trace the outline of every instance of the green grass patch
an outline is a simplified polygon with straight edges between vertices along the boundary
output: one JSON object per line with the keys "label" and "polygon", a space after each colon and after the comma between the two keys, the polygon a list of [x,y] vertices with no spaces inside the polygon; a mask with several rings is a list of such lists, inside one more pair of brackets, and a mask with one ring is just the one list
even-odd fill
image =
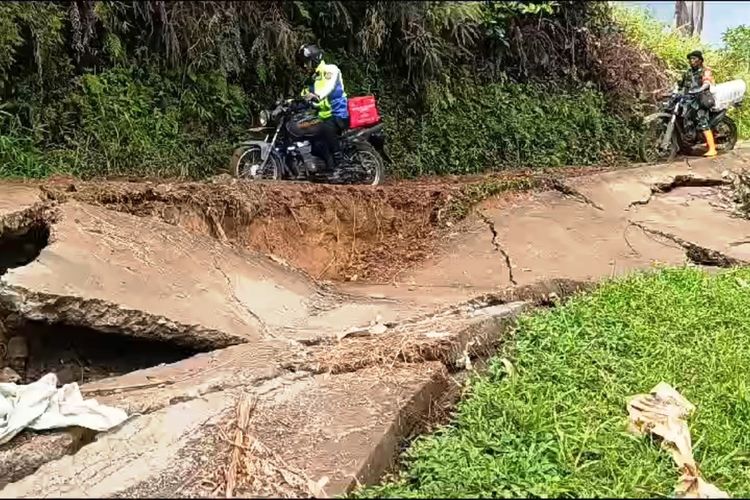
{"label": "green grass patch", "polygon": [[479,182],[471,184],[465,184],[462,188],[459,194],[448,206],[446,212],[447,220],[452,222],[461,220],[467,216],[475,205],[487,199],[505,192],[510,191],[522,192],[531,190],[539,187],[543,185],[542,180],[534,177],[525,177],[506,179],[489,177]]}
{"label": "green grass patch", "polygon": [[[661,380],[671,384],[698,407],[689,422],[696,457],[705,478],[735,497],[750,497],[750,288],[743,287],[750,279],[750,270],[734,270],[711,276],[697,269],[681,268],[638,274],[604,284],[593,293],[574,298],[562,307],[523,317],[513,339],[491,364],[487,374],[473,378],[468,395],[458,406],[454,421],[434,434],[417,439],[405,454],[403,471],[391,482],[356,493],[364,497],[506,497],[510,496],[625,497],[671,496],[679,474],[670,456],[649,439],[632,436],[626,430],[626,399],[633,394],[647,392]],[[509,376],[499,358],[511,358],[518,373]]]}

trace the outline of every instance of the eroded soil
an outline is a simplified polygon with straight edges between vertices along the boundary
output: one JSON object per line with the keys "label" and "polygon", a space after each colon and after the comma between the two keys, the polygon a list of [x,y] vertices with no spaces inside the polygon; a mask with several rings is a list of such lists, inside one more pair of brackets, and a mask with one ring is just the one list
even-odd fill
{"label": "eroded soil", "polygon": [[58,201],[72,199],[139,216],[155,216],[169,223],[259,252],[276,256],[305,271],[317,279],[340,281],[390,281],[404,269],[421,262],[432,252],[446,230],[469,214],[474,204],[489,196],[522,192],[559,186],[558,177],[574,177],[602,170],[593,168],[570,168],[532,172],[514,172],[489,176],[461,177],[400,182],[376,188],[352,186],[335,186],[292,183],[247,183],[225,178],[206,183],[87,182],[64,179],[53,180],[42,187],[47,198]]}

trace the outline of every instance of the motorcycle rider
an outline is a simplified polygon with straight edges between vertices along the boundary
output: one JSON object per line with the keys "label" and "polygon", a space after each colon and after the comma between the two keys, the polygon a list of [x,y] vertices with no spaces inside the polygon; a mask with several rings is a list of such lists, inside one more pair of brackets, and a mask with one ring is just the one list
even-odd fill
{"label": "motorcycle rider", "polygon": [[335,65],[326,63],[323,59],[323,51],[313,44],[306,44],[301,46],[296,55],[297,64],[308,70],[314,70],[311,84],[302,90],[301,95],[317,109],[317,118],[290,124],[290,130],[295,136],[304,137],[310,140],[313,154],[325,160],[326,166],[329,171],[335,171],[342,163],[342,154],[339,147],[338,134],[348,128],[349,122],[348,103],[340,69]]}
{"label": "motorcycle rider", "polygon": [[703,131],[708,149],[704,156],[712,157],[717,155],[713,133],[709,126],[709,110],[714,106],[714,99],[709,87],[715,83],[712,71],[709,67],[704,66],[702,51],[694,50],[687,55],[690,66],[682,78],[681,87],[686,95],[694,96],[687,104],[685,116],[686,120],[697,125],[697,130]]}

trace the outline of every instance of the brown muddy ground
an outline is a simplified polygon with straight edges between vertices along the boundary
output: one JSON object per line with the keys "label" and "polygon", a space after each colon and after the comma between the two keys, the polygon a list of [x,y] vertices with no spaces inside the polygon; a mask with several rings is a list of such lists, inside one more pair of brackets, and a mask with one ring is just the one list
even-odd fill
{"label": "brown muddy ground", "polygon": [[170,182],[82,181],[60,178],[45,183],[42,188],[49,199],[60,200],[72,199],[139,216],[156,216],[169,223],[281,259],[306,272],[317,280],[389,282],[405,269],[427,258],[449,228],[469,214],[471,206],[487,197],[502,194],[518,197],[521,192],[552,187],[551,179],[585,175],[604,170],[603,168],[587,167],[506,173],[483,176],[436,178],[394,182],[380,187],[335,186],[300,183],[251,183],[220,177],[211,182]]}

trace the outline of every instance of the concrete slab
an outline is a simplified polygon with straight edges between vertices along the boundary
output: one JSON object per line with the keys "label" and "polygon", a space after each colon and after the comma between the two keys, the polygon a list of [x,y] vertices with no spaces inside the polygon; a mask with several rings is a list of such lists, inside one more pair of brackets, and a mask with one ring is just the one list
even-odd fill
{"label": "concrete slab", "polygon": [[71,498],[115,496],[131,487],[147,482],[154,485],[182,479],[186,473],[194,473],[195,467],[208,466],[211,460],[220,459],[220,451],[215,442],[204,448],[206,441],[214,439],[218,425],[234,411],[236,396],[229,392],[219,392],[197,399],[172,405],[151,414],[132,418],[115,431],[102,435],[94,442],[84,447],[77,453],[43,465],[36,474],[8,485],[0,491],[0,498],[16,498],[21,496]]}
{"label": "concrete slab", "polygon": [[308,326],[319,334],[331,336],[361,322],[367,324],[378,316],[403,317],[405,309],[395,310],[394,305],[354,297],[345,302],[334,293],[326,293],[307,276],[264,256],[232,247],[152,218],[142,218],[76,202],[68,202],[59,207],[57,220],[52,227],[52,241],[32,264],[11,270],[0,279],[4,298],[28,318],[93,327],[103,331],[115,330],[132,335],[216,347],[262,338],[305,336],[303,329]]}
{"label": "concrete slab", "polygon": [[[290,372],[289,367],[301,364],[306,354],[298,347],[282,341],[270,340],[234,346],[208,353],[202,353],[181,361],[131,372],[124,375],[95,381],[81,386],[81,391],[85,398],[93,398],[104,404],[121,408],[131,415],[143,415],[155,412],[182,401],[188,401],[212,393],[240,388],[254,388],[259,391],[271,390],[291,383],[307,375],[303,372]],[[77,451],[93,437],[95,433],[76,428],[49,433],[28,433],[0,447],[0,487],[17,480],[37,470],[41,465]]]}
{"label": "concrete slab", "polygon": [[[325,494],[334,495],[346,492],[358,481],[367,482],[379,477],[398,452],[400,440],[411,432],[434,400],[444,393],[448,384],[442,364],[434,364],[390,370],[386,377],[380,369],[336,376],[317,376],[261,396],[251,421],[250,432],[277,459],[315,480],[328,476]],[[219,473],[229,459],[229,446],[221,438],[221,428],[230,432],[238,394],[234,391],[220,391],[187,401],[176,403],[147,415],[134,417],[118,429],[103,435],[71,457],[66,456],[42,466],[36,474],[6,486],[0,493],[0,498],[35,497],[179,497],[206,496],[211,493],[202,481],[204,474]],[[273,495],[274,491],[257,491],[252,484],[240,484],[236,491],[238,496]],[[266,483],[273,489],[275,482]]]}
{"label": "concrete slab", "polygon": [[419,364],[428,361],[439,361],[452,371],[467,368],[467,358],[484,357],[491,353],[515,322],[518,315],[532,306],[530,302],[519,301],[485,308],[449,311],[397,326],[381,334],[365,334],[348,337],[336,344],[317,346],[304,366],[310,371],[333,373],[349,372],[373,366],[387,366],[402,362]]}
{"label": "concrete slab", "polygon": [[569,179],[568,184],[582,194],[606,210],[611,211],[627,210],[631,203],[648,199],[651,192],[651,187],[658,184],[671,182],[676,176],[691,176],[701,179],[715,179],[720,180],[723,172],[737,170],[750,167],[750,161],[745,153],[733,152],[713,159],[693,158],[679,160],[669,164],[622,169],[595,175]]}
{"label": "concrete slab", "polygon": [[499,208],[486,213],[494,220],[499,241],[511,258],[518,284],[530,283],[541,279],[562,278],[585,281],[603,279],[650,267],[656,262],[677,265],[685,262],[684,251],[665,246],[631,229],[625,217],[596,209],[589,205],[567,198],[560,198],[558,194],[549,193],[539,197],[531,206],[511,214],[504,214]]}
{"label": "concrete slab", "polygon": [[33,473],[41,466],[46,463],[77,452],[85,442],[93,438],[95,432],[79,428],[73,428],[51,433],[38,433],[31,431],[21,433],[8,443],[0,446],[0,489],[9,483],[16,481]]}
{"label": "concrete slab", "polygon": [[39,188],[22,183],[3,183],[2,192],[2,196],[0,196],[0,220],[14,213],[22,212],[36,204],[41,202]]}
{"label": "concrete slab", "polygon": [[[750,166],[748,154],[735,152],[712,159],[689,159],[666,165],[631,168],[571,179],[565,184],[580,196],[571,196],[555,191],[540,193],[521,201],[490,200],[476,207],[481,216],[471,217],[456,229],[457,238],[446,240],[439,253],[403,277],[402,283],[417,283],[426,289],[473,287],[471,291],[490,291],[558,277],[584,281],[599,280],[650,267],[656,263],[678,265],[687,262],[684,248],[655,237],[630,224],[633,214],[639,214],[640,220],[648,213],[648,220],[670,231],[678,222],[688,228],[685,239],[692,241],[700,233],[704,246],[742,257],[750,246],[736,244],[748,231],[744,222],[730,221],[727,214],[720,215],[715,209],[709,217],[707,211],[691,204],[692,215],[677,212],[652,196],[652,186],[672,183],[677,176],[691,176],[698,179],[721,181],[723,171],[735,171]],[[712,225],[712,232],[704,231],[708,220]],[[648,202],[648,212],[638,207]],[[509,269],[504,253],[510,259]]]}
{"label": "concrete slab", "polygon": [[[501,202],[482,210],[492,224],[496,234],[495,243],[509,255],[515,283],[521,285],[552,278],[567,278],[580,281],[597,280],[619,275],[636,269],[647,268],[656,262],[679,264],[685,262],[684,251],[665,246],[629,226],[625,214],[602,211],[556,192],[548,192],[537,195],[526,203],[514,206],[504,206]],[[445,286],[460,282],[467,276],[472,276],[471,284],[487,290],[501,289],[512,285],[504,256],[489,242],[487,235],[467,234],[462,253],[450,253],[428,262],[409,277],[419,283]]]}
{"label": "concrete slab", "polygon": [[[420,420],[428,415],[431,405],[440,399],[451,384],[443,367],[438,363],[428,363],[417,367],[409,366],[385,371],[379,367],[335,376],[320,376],[275,394],[274,398],[262,401],[255,410],[250,427],[250,434],[261,443],[267,454],[288,469],[315,483],[327,478],[322,487],[325,496],[333,497],[347,493],[358,483],[369,483],[379,478],[397,456],[401,441],[419,426]],[[285,482],[279,477],[267,482],[256,480],[254,484],[243,484],[235,490],[238,496],[279,496],[287,491],[276,489]],[[190,494],[197,496],[204,495],[206,490],[190,488]],[[298,495],[307,496],[308,491],[298,491]]]}
{"label": "concrete slab", "polygon": [[725,210],[719,208],[711,201],[716,198],[716,190],[712,188],[686,187],[652,198],[648,205],[638,208],[632,219],[643,226],[678,238],[707,249],[713,250],[740,261],[750,262],[750,221],[730,216]]}

